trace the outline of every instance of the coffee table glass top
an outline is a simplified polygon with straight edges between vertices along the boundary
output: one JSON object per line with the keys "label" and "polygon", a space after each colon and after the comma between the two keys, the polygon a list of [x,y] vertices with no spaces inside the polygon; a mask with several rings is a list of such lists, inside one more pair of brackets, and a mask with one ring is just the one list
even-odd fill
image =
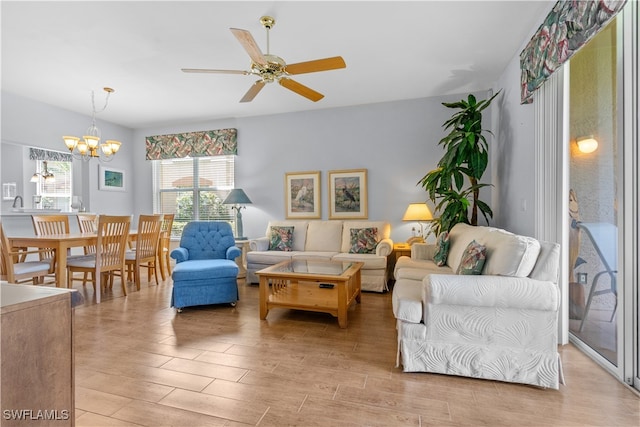
{"label": "coffee table glass top", "polygon": [[352,266],[352,262],[345,262],[321,260],[297,259],[295,260],[291,260],[284,263],[278,264],[269,269],[270,272],[287,273],[297,273],[340,276]]}

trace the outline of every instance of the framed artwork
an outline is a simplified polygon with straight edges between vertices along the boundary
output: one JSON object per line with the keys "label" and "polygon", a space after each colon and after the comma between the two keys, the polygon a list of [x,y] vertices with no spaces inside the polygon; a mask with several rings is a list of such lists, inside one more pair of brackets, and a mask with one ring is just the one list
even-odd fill
{"label": "framed artwork", "polygon": [[99,165],[99,189],[109,191],[125,191],[126,187],[125,175],[124,171],[117,169],[105,166]]}
{"label": "framed artwork", "polygon": [[320,194],[320,171],[310,171],[308,172],[293,172],[285,174],[285,206],[287,219],[318,219],[321,217]]}
{"label": "framed artwork", "polygon": [[339,170],[329,171],[329,181],[328,185],[329,197],[329,219],[368,219],[367,206],[367,169],[355,169],[353,170]]}

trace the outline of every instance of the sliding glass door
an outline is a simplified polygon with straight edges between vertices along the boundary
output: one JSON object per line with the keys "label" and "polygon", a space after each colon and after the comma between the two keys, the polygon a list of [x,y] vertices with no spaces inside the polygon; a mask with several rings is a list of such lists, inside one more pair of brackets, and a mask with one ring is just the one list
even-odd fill
{"label": "sliding glass door", "polygon": [[603,29],[571,58],[568,67],[569,102],[568,141],[568,237],[569,329],[571,340],[620,379],[639,388],[638,374],[640,367],[638,324],[638,308],[640,301],[638,286],[638,242],[640,235],[638,228],[638,38],[638,5],[630,2],[622,13]]}

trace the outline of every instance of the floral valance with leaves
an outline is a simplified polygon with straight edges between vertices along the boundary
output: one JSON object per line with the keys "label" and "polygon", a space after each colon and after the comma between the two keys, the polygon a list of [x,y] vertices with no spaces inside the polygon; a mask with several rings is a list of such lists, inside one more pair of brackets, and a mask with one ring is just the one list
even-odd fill
{"label": "floral valance with leaves", "polygon": [[624,6],[627,0],[588,0],[572,1],[559,0],[555,5],[544,21],[520,55],[521,77],[521,104],[532,102],[533,92],[541,86],[547,78],[575,53],[579,48],[585,44],[617,14]]}
{"label": "floral valance with leaves", "polygon": [[66,153],[35,148],[29,148],[29,159],[32,160],[54,161],[63,162],[72,162],[73,159],[71,154]]}
{"label": "floral valance with leaves", "polygon": [[237,128],[215,130],[153,136],[146,137],[146,160],[158,160],[175,158],[216,156],[221,155],[233,155],[237,154]]}

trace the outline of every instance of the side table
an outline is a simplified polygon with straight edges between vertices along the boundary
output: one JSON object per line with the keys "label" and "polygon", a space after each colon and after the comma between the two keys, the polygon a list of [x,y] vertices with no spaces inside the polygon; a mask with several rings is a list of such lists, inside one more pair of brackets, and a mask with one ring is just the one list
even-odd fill
{"label": "side table", "polygon": [[411,246],[406,243],[394,243],[393,249],[393,253],[388,258],[389,262],[388,263],[389,273],[391,278],[393,279],[393,274],[397,260],[402,256],[411,256]]}
{"label": "side table", "polygon": [[242,253],[240,257],[236,258],[236,262],[239,268],[238,278],[246,278],[247,268],[247,261],[246,256],[249,249],[249,239],[244,239],[242,240],[235,240],[235,245],[240,248]]}

